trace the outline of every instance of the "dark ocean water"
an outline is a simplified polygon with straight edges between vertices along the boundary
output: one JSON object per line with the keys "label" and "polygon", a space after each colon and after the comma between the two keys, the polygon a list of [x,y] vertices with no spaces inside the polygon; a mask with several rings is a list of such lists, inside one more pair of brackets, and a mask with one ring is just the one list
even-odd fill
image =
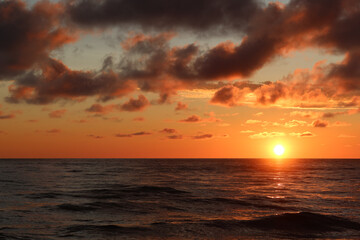
{"label": "dark ocean water", "polygon": [[268,159],[79,159],[7,160],[3,159],[0,163],[0,239],[280,239],[316,238],[327,239],[360,239],[360,160],[316,159],[273,160]]}

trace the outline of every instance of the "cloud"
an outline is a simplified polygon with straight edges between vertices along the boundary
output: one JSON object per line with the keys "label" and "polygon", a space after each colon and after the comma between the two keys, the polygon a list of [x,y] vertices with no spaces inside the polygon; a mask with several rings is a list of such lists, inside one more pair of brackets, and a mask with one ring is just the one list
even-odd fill
{"label": "cloud", "polygon": [[202,134],[200,135],[196,135],[191,137],[191,138],[196,140],[207,139],[213,138],[213,135],[211,134]]}
{"label": "cloud", "polygon": [[176,129],[169,128],[165,128],[161,130],[160,129],[160,133],[162,133],[173,134],[177,132]]}
{"label": "cloud", "polygon": [[202,120],[200,116],[196,115],[191,115],[193,116],[189,116],[188,118],[178,121],[181,122],[185,122],[190,123],[201,122]]}
{"label": "cloud", "polygon": [[134,136],[150,135],[152,134],[149,132],[141,131],[143,132],[138,132],[131,134]]}
{"label": "cloud", "polygon": [[85,110],[86,111],[92,113],[102,114],[106,114],[112,112],[114,108],[114,105],[110,105],[104,106],[100,104],[96,104],[98,103],[91,105],[90,107]]}
{"label": "cloud", "polygon": [[263,132],[255,134],[249,136],[250,138],[255,139],[269,138],[280,137],[286,136],[286,134],[282,132]]}
{"label": "cloud", "polygon": [[101,139],[105,137],[97,135],[90,134],[86,136],[88,136],[88,137],[96,139]]}
{"label": "cloud", "polygon": [[151,132],[141,131],[142,132],[137,132],[129,134],[117,134],[114,136],[118,137],[123,138],[121,137],[125,137],[140,136],[150,135],[152,134]]}
{"label": "cloud", "polygon": [[36,71],[32,71],[22,76],[14,84],[9,87],[10,96],[5,99],[11,103],[16,103],[23,101],[33,104],[47,104],[56,101],[60,99],[80,101],[89,96],[97,96],[99,100],[108,100],[117,97],[122,97],[135,90],[136,86],[135,82],[128,80],[124,80],[120,79],[119,75],[112,71],[98,73],[93,71],[74,71],[65,66],[61,61],[49,58],[40,65],[41,72]]}
{"label": "cloud", "polygon": [[99,27],[115,25],[117,26],[138,25],[145,29],[169,30],[182,29],[188,29],[196,31],[205,31],[219,28],[223,30],[223,26],[238,31],[245,28],[249,19],[260,7],[256,1],[250,0],[236,1],[230,0],[226,0],[219,2],[215,0],[199,1],[183,0],[181,1],[177,0],[169,2],[162,0],[155,0],[148,3],[140,2],[129,0],[118,1],[106,0],[101,2],[94,0],[78,1],[68,1],[67,8],[68,14],[73,22],[83,26],[95,27]]}
{"label": "cloud", "polygon": [[259,120],[250,119],[246,121],[245,124],[257,124],[262,122],[263,121]]}
{"label": "cloud", "polygon": [[60,47],[77,39],[77,34],[61,24],[61,18],[64,12],[64,9],[61,3],[52,3],[48,1],[40,1],[31,8],[21,1],[0,1],[0,33],[1,37],[0,44],[0,53],[1,57],[0,64],[0,79],[11,79],[24,73],[38,63],[47,58],[51,51]]}
{"label": "cloud", "polygon": [[218,122],[216,123],[222,122],[222,119],[216,118],[212,116],[211,116],[207,118],[201,118],[200,116],[196,115],[192,115],[185,119],[179,120],[179,122],[190,123],[208,122]]}
{"label": "cloud", "polygon": [[14,114],[2,114],[1,110],[0,112],[0,120],[11,119],[15,118],[17,116]]}
{"label": "cloud", "polygon": [[327,121],[319,120],[320,119],[313,121],[312,124],[313,127],[324,128],[328,126],[329,124]]}
{"label": "cloud", "polygon": [[[314,1],[292,0],[286,5],[272,2],[266,5],[254,0],[238,1],[231,0],[219,1],[173,1],[155,0],[148,4],[127,0],[120,1],[106,0],[102,1],[88,0],[66,0],[59,3],[40,1],[32,9],[20,1],[4,1],[0,3],[1,20],[0,33],[5,36],[0,42],[0,55],[4,57],[0,64],[1,77],[14,77],[15,81],[9,88],[10,96],[5,99],[12,103],[25,102],[35,104],[47,104],[61,99],[81,101],[88,97],[94,96],[101,101],[122,97],[138,90],[160,94],[158,103],[170,102],[170,98],[180,90],[190,90],[198,88],[213,88],[211,81],[223,81],[211,99],[211,103],[230,107],[246,104],[252,105],[311,108],[360,106],[359,58],[359,48],[360,39],[357,29],[360,17],[359,3],[350,0]],[[70,69],[60,61],[49,57],[52,51],[70,42],[75,41],[78,36],[77,32],[87,32],[94,27],[101,29],[114,26],[140,30],[144,33],[133,33],[121,43],[124,55],[117,64],[112,57],[106,57],[100,70],[86,71],[77,71]],[[328,52],[346,54],[342,62],[329,64],[317,63],[312,70],[298,70],[275,82],[226,84],[226,81],[241,78],[247,78],[279,56],[286,56],[289,52],[310,47],[321,48]],[[176,47],[168,41],[185,30],[190,30],[206,36],[212,36],[227,33],[239,37],[239,43],[227,41],[207,49],[194,43]],[[134,111],[142,109],[132,107],[134,102],[130,102],[123,110]],[[145,35],[152,32],[156,35]],[[327,10],[323,11],[325,5]]]}
{"label": "cloud", "polygon": [[81,120],[74,120],[71,122],[78,123],[87,123],[88,121],[84,119],[79,119]]}
{"label": "cloud", "polygon": [[309,124],[305,121],[295,120],[291,120],[289,121],[285,123],[284,122],[284,127],[289,128],[297,127],[302,126],[306,126]]}
{"label": "cloud", "polygon": [[45,131],[47,132],[45,133],[57,134],[55,133],[60,133],[61,131],[61,129],[50,129]]}
{"label": "cloud", "polygon": [[245,95],[249,92],[247,88],[241,89],[238,88],[234,86],[226,86],[217,91],[214,95],[210,101],[211,103],[220,105],[229,106],[229,107],[241,105],[244,103],[242,103],[245,99]]}
{"label": "cloud", "polygon": [[316,136],[316,135],[308,131],[301,133],[296,133],[292,132],[294,133],[289,133],[290,136],[301,137],[312,137]]}
{"label": "cloud", "polygon": [[261,124],[261,126],[265,128],[270,126],[281,127],[279,126],[283,127],[290,128],[302,126],[306,126],[309,124],[305,121],[297,120],[290,120],[287,122],[283,123],[266,121],[250,119],[246,121],[245,124]]}
{"label": "cloud", "polygon": [[262,112],[258,112],[252,115],[256,116],[263,116],[265,114]]}
{"label": "cloud", "polygon": [[143,117],[135,117],[137,118],[133,118],[132,120],[137,122],[141,122],[145,121],[145,118]]}
{"label": "cloud", "polygon": [[130,98],[131,99],[127,102],[121,105],[120,108],[121,110],[126,111],[132,112],[137,111],[141,111],[145,109],[146,107],[150,105],[150,103],[144,95],[140,95],[139,94],[138,99]]}
{"label": "cloud", "polygon": [[290,116],[296,117],[300,117],[307,118],[315,119],[323,117],[324,113],[323,112],[307,111],[292,111],[290,114]]}
{"label": "cloud", "polygon": [[60,118],[68,111],[65,109],[60,109],[62,110],[57,110],[53,111],[48,114],[50,118]]}
{"label": "cloud", "polygon": [[28,120],[27,121],[27,122],[32,123],[36,123],[40,120],[34,119],[30,119]]}
{"label": "cloud", "polygon": [[115,136],[120,138],[127,137],[131,137],[134,135],[130,134],[116,134]]}
{"label": "cloud", "polygon": [[243,134],[253,133],[255,131],[251,130],[243,130],[239,132]]}
{"label": "cloud", "polygon": [[169,139],[176,140],[180,139],[183,139],[183,136],[181,135],[171,135],[166,137]]}
{"label": "cloud", "polygon": [[175,110],[176,111],[178,111],[188,109],[188,105],[184,103],[180,102],[178,102],[176,107]]}
{"label": "cloud", "polygon": [[333,118],[340,115],[349,115],[357,113],[359,111],[356,109],[349,109],[351,110],[336,112],[324,112],[306,111],[294,111],[290,113],[290,116],[297,116],[307,118],[317,119],[318,118]]}
{"label": "cloud", "polygon": [[[125,111],[133,112],[137,111],[141,111],[145,109],[146,107],[150,105],[150,103],[145,96],[139,94],[138,99],[131,98],[126,102],[122,104],[114,105],[116,104],[104,105],[106,106],[96,103],[91,106],[84,111],[103,115],[106,114],[113,112],[114,110]],[[143,118],[135,118],[134,121],[142,121],[145,119]]]}

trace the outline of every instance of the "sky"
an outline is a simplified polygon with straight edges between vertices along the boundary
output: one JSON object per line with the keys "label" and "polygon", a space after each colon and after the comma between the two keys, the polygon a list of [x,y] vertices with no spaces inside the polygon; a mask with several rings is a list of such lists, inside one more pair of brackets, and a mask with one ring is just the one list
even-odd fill
{"label": "sky", "polygon": [[293,0],[287,1],[219,0],[121,0],[78,0],[40,1],[0,0],[0,158],[189,158],[274,158],[273,147],[278,144],[284,145],[286,158],[360,158],[360,30],[360,2],[356,0]]}

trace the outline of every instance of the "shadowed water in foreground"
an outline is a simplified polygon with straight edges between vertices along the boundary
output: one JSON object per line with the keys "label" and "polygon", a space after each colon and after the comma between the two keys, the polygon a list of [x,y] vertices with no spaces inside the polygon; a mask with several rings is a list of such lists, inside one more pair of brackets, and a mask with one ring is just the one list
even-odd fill
{"label": "shadowed water in foreground", "polygon": [[0,239],[247,239],[281,238],[285,239],[308,238],[339,239],[360,239],[360,160],[320,159],[313,160],[229,159],[64,159],[23,160],[17,159],[7,160],[0,160],[0,183],[2,194],[0,198]]}

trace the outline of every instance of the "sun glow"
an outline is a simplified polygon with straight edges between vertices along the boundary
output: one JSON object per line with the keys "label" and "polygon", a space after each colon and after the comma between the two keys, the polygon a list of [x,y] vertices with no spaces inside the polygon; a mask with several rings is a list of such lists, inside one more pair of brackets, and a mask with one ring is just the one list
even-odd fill
{"label": "sun glow", "polygon": [[284,154],[285,150],[285,148],[281,145],[279,144],[275,146],[273,150],[274,153],[278,156],[282,156]]}

